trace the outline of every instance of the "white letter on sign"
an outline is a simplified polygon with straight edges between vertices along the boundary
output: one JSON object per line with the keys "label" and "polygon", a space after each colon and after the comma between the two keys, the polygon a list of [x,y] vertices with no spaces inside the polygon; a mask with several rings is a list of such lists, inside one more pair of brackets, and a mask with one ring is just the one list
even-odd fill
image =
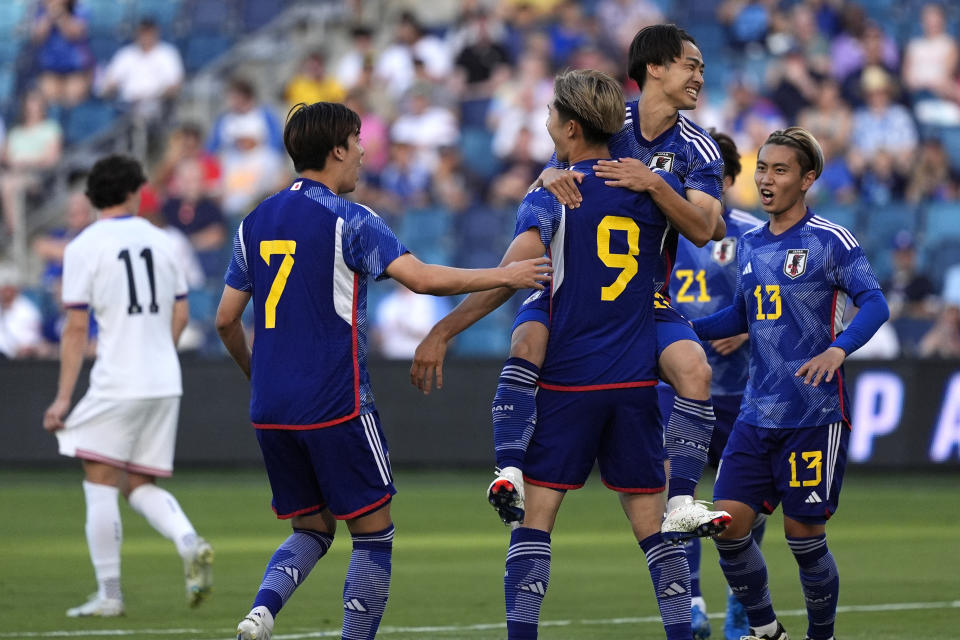
{"label": "white letter on sign", "polygon": [[902,382],[895,374],[882,372],[864,372],[857,379],[854,403],[853,424],[849,454],[852,461],[865,462],[871,457],[874,438],[892,433],[898,426],[902,413],[904,391]]}
{"label": "white letter on sign", "polygon": [[937,462],[944,462],[948,460],[956,447],[960,460],[960,374],[954,374],[949,381],[944,398],[940,415],[929,454],[932,461]]}

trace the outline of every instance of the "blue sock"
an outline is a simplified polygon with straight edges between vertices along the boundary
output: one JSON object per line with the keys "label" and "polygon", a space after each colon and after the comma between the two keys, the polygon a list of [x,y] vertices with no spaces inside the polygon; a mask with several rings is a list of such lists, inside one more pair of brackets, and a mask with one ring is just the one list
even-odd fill
{"label": "blue sock", "polygon": [[731,589],[746,611],[751,627],[756,628],[774,622],[776,618],[769,593],[767,567],[759,548],[750,535],[742,538],[729,540],[723,539],[714,539],[719,555],[719,563]]}
{"label": "blue sock", "polygon": [[540,371],[537,366],[524,359],[511,357],[505,362],[499,378],[495,397],[492,406],[494,444],[497,464],[499,468],[511,466],[522,469],[524,457],[536,424],[536,403],[535,398],[536,384]]}
{"label": "blue sock", "polygon": [[521,527],[513,530],[507,554],[504,582],[507,627],[509,640],[536,640],[541,606],[548,586],[551,560],[550,534],[536,529]]}
{"label": "blue sock", "polygon": [[392,565],[392,550],[395,526],[391,525],[384,530],[370,534],[352,535],[353,549],[343,590],[344,614],[342,638],[346,640],[371,640],[375,637],[388,600]]}
{"label": "blue sock", "polygon": [[702,475],[707,461],[710,443],[715,422],[713,407],[710,401],[700,401],[676,396],[670,416],[665,429],[665,444],[670,463],[670,475],[668,489],[668,499],[680,495],[694,495],[694,490]]}
{"label": "blue sock", "polygon": [[294,591],[306,578],[317,562],[325,555],[332,543],[333,536],[315,531],[295,528],[293,534],[277,549],[268,563],[261,585],[252,607],[266,606],[270,611],[275,618]]}
{"label": "blue sock", "polygon": [[691,597],[702,597],[700,585],[701,545],[701,540],[697,536],[684,542],[683,547],[689,568],[691,593]]}
{"label": "blue sock", "polygon": [[761,546],[765,533],[766,523],[768,517],[767,514],[758,514],[755,519],[754,523],[751,530],[751,536],[758,547]]}
{"label": "blue sock", "polygon": [[805,599],[808,616],[808,627],[807,636],[814,640],[822,640],[832,638],[834,631],[834,626],[839,590],[839,579],[837,566],[834,558],[828,549],[825,533],[815,537],[797,538],[787,537],[787,542],[798,563],[800,579]]}
{"label": "blue sock", "polygon": [[639,543],[645,554],[656,595],[661,617],[666,633],[667,640],[689,640],[691,633],[691,609],[689,569],[683,548],[665,543],[662,534],[658,532],[646,538]]}

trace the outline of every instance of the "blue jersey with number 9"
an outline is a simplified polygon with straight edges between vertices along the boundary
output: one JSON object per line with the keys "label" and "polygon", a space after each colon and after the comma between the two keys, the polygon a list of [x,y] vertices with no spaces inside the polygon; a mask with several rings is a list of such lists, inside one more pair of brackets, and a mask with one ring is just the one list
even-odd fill
{"label": "blue jersey with number 9", "polygon": [[288,188],[265,200],[244,219],[235,238],[233,256],[225,277],[226,285],[252,294],[255,324],[251,369],[251,420],[257,428],[307,429],[331,426],[375,410],[366,364],[367,343],[366,294],[367,277],[386,278],[386,266],[407,251],[381,218],[368,208],[342,199],[321,183],[299,178]]}
{"label": "blue jersey with number 9", "polygon": [[[540,383],[542,387],[581,390],[651,386],[657,382],[656,339],[653,314],[654,279],[662,264],[661,247],[668,228],[665,218],[648,194],[607,186],[592,171],[593,160],[585,160],[569,168],[586,174],[579,188],[584,200],[578,208],[568,211],[545,189],[537,189],[526,196],[518,213],[517,234],[536,227],[553,261],[554,270],[550,304],[550,335]],[[664,172],[663,178],[679,192],[681,183],[673,176]]]}

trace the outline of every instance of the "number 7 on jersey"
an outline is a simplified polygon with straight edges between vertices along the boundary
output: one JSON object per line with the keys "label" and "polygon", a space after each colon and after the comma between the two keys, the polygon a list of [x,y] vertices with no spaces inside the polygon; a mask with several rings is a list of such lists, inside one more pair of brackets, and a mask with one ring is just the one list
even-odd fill
{"label": "number 7 on jersey", "polygon": [[260,241],[260,255],[269,267],[272,255],[284,255],[278,271],[273,281],[265,303],[264,316],[264,325],[267,329],[276,327],[276,308],[285,287],[294,264],[294,256],[296,248],[296,241],[289,240]]}

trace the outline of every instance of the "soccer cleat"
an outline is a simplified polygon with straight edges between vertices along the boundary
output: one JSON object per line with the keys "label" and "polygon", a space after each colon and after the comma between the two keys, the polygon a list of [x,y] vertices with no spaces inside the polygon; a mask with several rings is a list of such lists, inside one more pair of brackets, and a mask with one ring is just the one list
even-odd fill
{"label": "soccer cleat", "polygon": [[273,616],[265,606],[257,606],[251,610],[249,614],[240,622],[237,628],[237,640],[270,640],[273,631],[274,621]]}
{"label": "soccer cleat", "polygon": [[705,610],[696,604],[691,605],[691,618],[692,636],[693,640],[707,640],[711,635],[711,628],[709,620]]}
{"label": "soccer cleat", "polygon": [[706,506],[708,502],[693,499],[675,508],[666,515],[661,527],[661,531],[666,542],[673,544],[679,544],[691,538],[713,536],[724,531],[731,520],[731,516],[726,511],[711,511]]}
{"label": "soccer cleat", "polygon": [[66,611],[67,617],[115,617],[124,615],[124,608],[123,601],[119,599],[107,598],[102,598],[95,592],[86,603],[77,607],[71,608]]}
{"label": "soccer cleat", "polygon": [[[740,640],[789,640],[789,637],[782,625],[778,621],[776,630],[773,634],[765,635],[749,635],[741,636]],[[752,629],[750,633],[754,633]]]}
{"label": "soccer cleat", "polygon": [[521,523],[524,517],[524,484],[522,471],[515,467],[506,467],[498,471],[498,477],[489,485],[487,493],[488,500],[497,512],[504,524]]}
{"label": "soccer cleat", "polygon": [[212,568],[214,552],[210,544],[202,538],[198,538],[190,556],[184,560],[185,586],[187,604],[191,607],[196,607],[211,594],[213,581]]}
{"label": "soccer cleat", "polygon": [[737,600],[736,596],[730,593],[728,599],[724,629],[725,640],[740,640],[741,637],[749,635],[750,631],[746,612],[741,603]]}

